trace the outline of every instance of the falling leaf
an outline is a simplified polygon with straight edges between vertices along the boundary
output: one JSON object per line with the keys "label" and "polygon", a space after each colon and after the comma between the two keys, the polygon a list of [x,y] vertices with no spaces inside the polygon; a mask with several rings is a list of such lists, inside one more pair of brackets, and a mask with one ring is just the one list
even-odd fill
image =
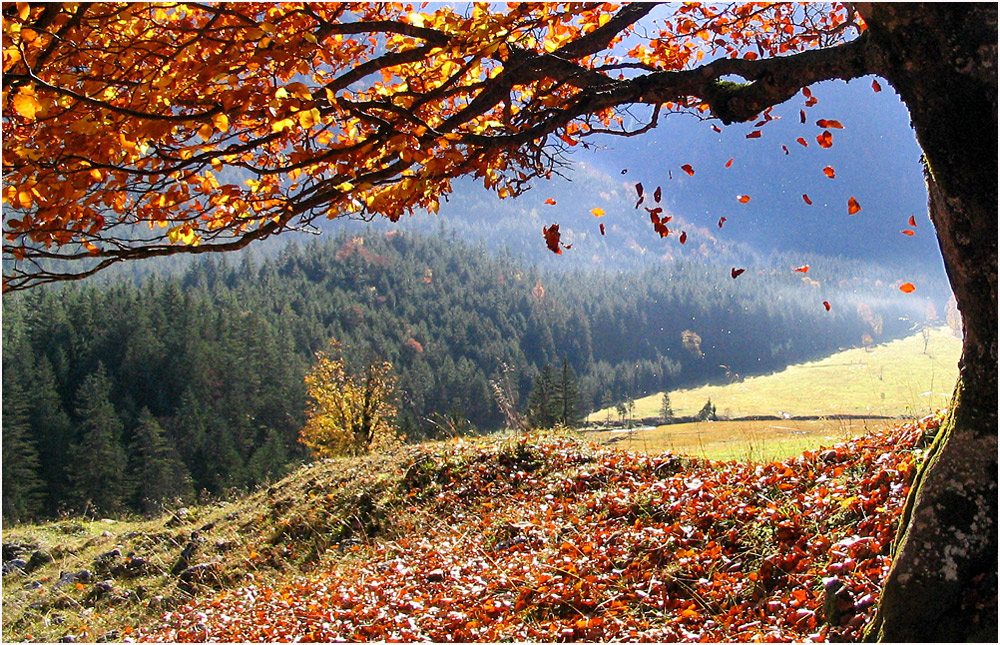
{"label": "falling leaf", "polygon": [[804,138],[800,137],[795,140],[799,143],[799,144],[805,147],[809,147],[807,142]]}
{"label": "falling leaf", "polygon": [[718,227],[721,229],[723,225],[727,220],[727,218],[723,216],[719,219],[718,223]]}
{"label": "falling leaf", "polygon": [[823,304],[826,310],[829,311],[831,310],[831,306],[829,302],[827,301],[823,301]]}
{"label": "falling leaf", "polygon": [[745,269],[738,269],[734,267],[734,268],[731,269],[731,276],[734,280],[735,279],[739,276],[745,272]]}
{"label": "falling leaf", "polygon": [[916,287],[911,283],[907,282],[902,284],[899,288],[901,292],[907,293],[911,293],[915,291]]}
{"label": "falling leaf", "polygon": [[682,231],[679,240],[681,244],[685,244],[687,239],[687,235],[685,231]]}
{"label": "falling leaf", "polygon": [[602,217],[605,215],[605,211],[601,208],[593,208],[590,212],[596,217]]}
{"label": "falling leaf", "polygon": [[558,202],[556,200],[552,198],[547,198],[544,203],[548,205],[554,205]]}
{"label": "falling leaf", "polygon": [[817,120],[816,125],[821,128],[828,129],[843,129],[843,125],[839,121],[833,120],[819,119],[821,120]]}
{"label": "falling leaf", "polygon": [[655,189],[654,194],[654,201],[658,203],[661,201],[662,191],[661,193],[661,189],[659,186]]}
{"label": "falling leaf", "polygon": [[599,227],[601,235],[605,235],[605,226],[602,222]]}
{"label": "falling leaf", "polygon": [[805,111],[800,109],[800,123],[805,124],[806,122],[806,115]]}
{"label": "falling leaf", "polygon": [[876,93],[882,91],[881,85],[879,84],[877,80],[873,80],[872,84],[872,88]]}
{"label": "falling leaf", "polygon": [[781,147],[784,152],[785,155],[789,155],[790,153],[787,147],[788,146],[782,145]]}
{"label": "falling leaf", "polygon": [[903,234],[909,236],[914,236],[915,232],[911,230],[907,229],[905,229],[900,232]]}
{"label": "falling leaf", "polygon": [[642,198],[644,190],[642,183],[635,183],[635,188],[637,192],[638,197]]}
{"label": "falling leaf", "polygon": [[853,195],[848,201],[848,213],[852,215],[855,214],[861,210],[861,207],[859,203]]}
{"label": "falling leaf", "polygon": [[622,169],[620,172],[621,175],[625,175],[628,173],[628,169]]}
{"label": "falling leaf", "polygon": [[740,203],[744,204],[748,203],[751,199],[749,195],[740,195],[736,198]]}
{"label": "falling leaf", "polygon": [[651,208],[646,208],[647,212],[652,216],[657,216],[663,211],[662,207],[657,207],[650,209]]}
{"label": "falling leaf", "polygon": [[823,172],[827,177],[832,179],[835,178],[835,170],[830,166],[828,166],[823,169]]}
{"label": "falling leaf", "polygon": [[812,201],[808,195],[809,194],[803,194],[802,197],[805,203],[809,205],[812,205]]}
{"label": "falling leaf", "polygon": [[672,171],[668,170],[668,179],[672,180]]}
{"label": "falling leaf", "polygon": [[762,136],[762,132],[759,130],[755,130],[746,135],[747,140],[748,139],[754,139],[759,138]]}
{"label": "falling leaf", "polygon": [[694,176],[695,172],[693,168],[690,164],[686,164],[680,167],[685,172],[690,176]]}
{"label": "falling leaf", "polygon": [[734,158],[731,158],[726,162],[725,167],[727,168],[731,167],[732,164],[734,160]]}
{"label": "falling leaf", "polygon": [[794,271],[803,273],[807,273],[809,270],[809,265],[804,265],[793,269]]}
{"label": "falling leaf", "polygon": [[721,133],[721,129],[717,126],[713,124],[711,127],[713,131],[714,131],[717,133]]}
{"label": "falling leaf", "polygon": [[832,147],[833,143],[833,138],[831,133],[827,130],[817,136],[817,141],[821,147],[826,148]]}
{"label": "falling leaf", "polygon": [[563,253],[559,246],[560,237],[559,226],[558,224],[554,224],[549,227],[543,227],[543,233],[547,247],[554,253],[559,254]]}
{"label": "falling leaf", "polygon": [[915,220],[915,216],[911,215],[908,220],[909,225],[913,227],[917,227],[917,224]]}

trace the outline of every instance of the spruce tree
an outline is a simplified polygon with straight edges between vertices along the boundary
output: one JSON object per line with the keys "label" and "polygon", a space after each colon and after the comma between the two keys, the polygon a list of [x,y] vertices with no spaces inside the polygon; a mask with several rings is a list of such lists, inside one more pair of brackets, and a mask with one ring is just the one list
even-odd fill
{"label": "spruce tree", "polygon": [[5,521],[17,521],[29,519],[37,515],[42,506],[44,485],[39,474],[39,462],[37,450],[30,438],[30,430],[27,397],[23,389],[11,374],[3,380],[2,433],[3,466],[2,471],[2,516]]}
{"label": "spruce tree", "polygon": [[528,398],[528,405],[527,418],[531,427],[538,429],[554,427],[559,419],[558,412],[557,386],[552,369],[549,365],[545,365],[541,371],[532,382],[532,388]]}
{"label": "spruce tree", "polygon": [[664,392],[662,395],[660,412],[661,420],[665,422],[672,420],[674,416],[674,413],[668,392]]}
{"label": "spruce tree", "polygon": [[162,511],[163,503],[176,499],[188,499],[194,496],[190,477],[176,452],[165,438],[163,429],[146,407],[140,411],[138,422],[129,451],[129,455],[131,463],[130,472],[134,478],[134,490],[135,508],[147,515]]}
{"label": "spruce tree", "polygon": [[574,426],[580,420],[580,399],[579,388],[576,376],[567,358],[563,358],[560,375],[555,394],[558,413],[558,422],[567,426]]}
{"label": "spruce tree", "polygon": [[69,478],[74,487],[73,495],[81,508],[102,513],[112,513],[121,511],[128,496],[127,468],[127,458],[121,442],[123,426],[110,400],[111,384],[102,363],[98,363],[95,371],[84,379],[76,395],[75,416],[77,420],[78,440],[71,449],[72,460],[69,466]]}

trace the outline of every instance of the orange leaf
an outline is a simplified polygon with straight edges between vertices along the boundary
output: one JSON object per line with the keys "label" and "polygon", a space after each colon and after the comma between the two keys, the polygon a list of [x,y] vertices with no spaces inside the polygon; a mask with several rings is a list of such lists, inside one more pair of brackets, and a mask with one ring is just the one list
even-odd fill
{"label": "orange leaf", "polygon": [[685,231],[682,231],[679,240],[681,244],[685,244],[687,239],[687,235]]}
{"label": "orange leaf", "polygon": [[734,158],[731,158],[726,162],[725,167],[727,168],[731,167],[732,164],[734,160]]}
{"label": "orange leaf", "polygon": [[717,126],[713,124],[711,127],[713,131],[714,131],[717,133],[721,133],[721,129]]}
{"label": "orange leaf", "polygon": [[872,88],[876,93],[882,91],[881,85],[879,84],[877,80],[873,80],[872,84]]}
{"label": "orange leaf", "polygon": [[603,209],[599,208],[593,208],[590,212],[596,217],[602,217],[605,215],[605,211]]}
{"label": "orange leaf", "polygon": [[559,246],[560,237],[559,226],[558,224],[554,224],[549,227],[543,227],[543,235],[544,235],[547,247],[554,253],[561,254],[562,252]]}
{"label": "orange leaf", "polygon": [[755,130],[746,135],[747,140],[748,139],[754,139],[759,138],[762,136],[762,132],[759,130]]}
{"label": "orange leaf", "polygon": [[915,216],[911,215],[908,220],[909,225],[913,227],[916,227],[917,225],[915,220]]}
{"label": "orange leaf", "polygon": [[739,276],[745,272],[745,269],[736,269],[735,267],[731,269],[731,276],[734,280],[735,279]]}
{"label": "orange leaf", "polygon": [[907,229],[901,231],[902,234],[909,236],[914,236],[915,232],[911,230]]}
{"label": "orange leaf", "polygon": [[547,198],[544,203],[548,205],[554,205],[557,203],[555,199],[551,198]]}
{"label": "orange leaf", "polygon": [[827,130],[817,136],[817,141],[821,147],[826,148],[832,147],[833,143],[833,138],[831,133]]}
{"label": "orange leaf", "polygon": [[807,273],[809,270],[809,265],[804,265],[794,269],[794,271],[803,273]]}
{"label": "orange leaf", "polygon": [[899,288],[902,292],[907,293],[911,293],[915,291],[916,287],[911,283],[907,282],[902,284]]}
{"label": "orange leaf", "polygon": [[817,120],[816,125],[821,128],[828,129],[843,129],[842,125],[839,121],[833,120],[819,119],[821,120]]}
{"label": "orange leaf", "polygon": [[823,169],[823,172],[827,177],[832,179],[835,178],[835,171],[832,167],[828,166]]}
{"label": "orange leaf", "polygon": [[806,204],[811,205],[813,203],[808,194],[803,194],[802,197]]}
{"label": "orange leaf", "polygon": [[751,199],[749,195],[740,195],[736,198],[739,202],[744,204],[748,203]]}
{"label": "orange leaf", "polygon": [[852,215],[855,214],[861,210],[861,207],[858,201],[853,196],[848,199],[848,213]]}
{"label": "orange leaf", "polygon": [[831,306],[829,302],[828,301],[824,301],[823,304],[826,310],[829,311],[831,310]]}
{"label": "orange leaf", "polygon": [[800,137],[795,140],[804,147],[808,147],[808,143],[807,142],[804,138]]}
{"label": "orange leaf", "polygon": [[686,164],[680,167],[685,172],[690,176],[694,176],[695,172],[693,168],[690,164]]}

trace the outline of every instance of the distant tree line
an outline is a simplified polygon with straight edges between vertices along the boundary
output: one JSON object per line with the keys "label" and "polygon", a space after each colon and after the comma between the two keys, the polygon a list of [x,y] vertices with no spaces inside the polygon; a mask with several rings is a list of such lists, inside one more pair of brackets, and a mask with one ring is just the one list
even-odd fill
{"label": "distant tree line", "polygon": [[[3,297],[3,518],[47,517],[65,511],[153,513],[165,503],[247,487],[280,475],[306,455],[297,438],[305,423],[306,395],[304,376],[331,339],[339,342],[346,364],[360,366],[388,361],[399,392],[397,430],[412,439],[433,437],[444,425],[490,431],[505,423],[495,395],[497,381],[509,384],[509,404],[537,426],[574,423],[588,410],[653,392],[726,379],[726,375],[764,373],[859,342],[878,316],[881,339],[905,333],[895,314],[847,306],[825,311],[814,288],[786,269],[731,279],[728,270],[697,263],[677,263],[667,276],[661,269],[635,273],[542,273],[450,238],[381,232],[289,246],[267,259],[211,257],[175,275],[28,291]],[[826,270],[880,297],[872,281],[831,259]]]}

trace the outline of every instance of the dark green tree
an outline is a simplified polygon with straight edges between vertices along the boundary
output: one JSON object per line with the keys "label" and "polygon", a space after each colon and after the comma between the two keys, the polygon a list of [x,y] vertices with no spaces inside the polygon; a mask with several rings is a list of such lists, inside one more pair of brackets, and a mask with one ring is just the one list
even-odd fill
{"label": "dark green tree", "polygon": [[581,406],[579,386],[575,373],[567,358],[563,358],[555,393],[557,411],[557,422],[570,427],[575,426],[581,418]]}
{"label": "dark green tree", "polygon": [[702,421],[713,421],[717,420],[716,408],[714,404],[712,404],[711,399],[708,399],[700,411],[696,415],[697,420]]}
{"label": "dark green tree", "polygon": [[191,479],[176,452],[166,439],[164,431],[158,422],[148,409],[144,408],[139,413],[138,424],[129,448],[130,474],[133,478],[135,507],[147,516],[162,511],[164,503],[177,499],[186,500],[194,497]]}
{"label": "dark green tree", "polygon": [[528,398],[527,420],[531,427],[538,429],[555,427],[559,419],[559,410],[557,382],[551,366],[545,365],[533,381],[531,391]]}
{"label": "dark green tree", "polygon": [[674,413],[668,392],[664,392],[661,397],[660,416],[662,421],[667,422],[674,418]]}
{"label": "dark green tree", "polygon": [[117,416],[113,405],[110,400],[111,384],[103,365],[98,363],[96,370],[84,379],[77,392],[74,412],[79,439],[71,448],[72,459],[69,465],[69,478],[74,487],[73,495],[79,507],[101,513],[115,513],[121,511],[128,497],[127,459],[122,444],[123,424]]}
{"label": "dark green tree", "polygon": [[2,436],[3,465],[2,472],[2,516],[5,521],[19,521],[34,518],[42,506],[44,494],[44,484],[39,475],[39,462],[37,450],[30,438],[30,421],[27,398],[23,389],[13,375],[9,374],[3,381]]}

